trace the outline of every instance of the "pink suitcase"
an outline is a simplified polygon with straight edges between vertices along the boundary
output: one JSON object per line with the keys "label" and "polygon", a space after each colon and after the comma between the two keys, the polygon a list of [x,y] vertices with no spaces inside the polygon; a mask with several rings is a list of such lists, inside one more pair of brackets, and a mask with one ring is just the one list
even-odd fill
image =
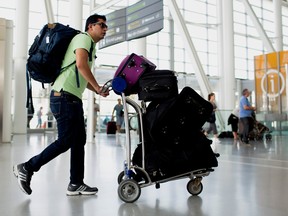
{"label": "pink suitcase", "polygon": [[[141,75],[145,72],[149,71],[153,71],[156,67],[157,66],[144,57],[138,55],[134,53],[132,53],[123,59],[115,73],[114,78],[116,77],[120,77],[124,79],[125,80],[127,85],[124,91],[125,95],[127,96],[134,93],[135,95],[138,91],[138,81]],[[118,93],[120,92],[115,92]]]}

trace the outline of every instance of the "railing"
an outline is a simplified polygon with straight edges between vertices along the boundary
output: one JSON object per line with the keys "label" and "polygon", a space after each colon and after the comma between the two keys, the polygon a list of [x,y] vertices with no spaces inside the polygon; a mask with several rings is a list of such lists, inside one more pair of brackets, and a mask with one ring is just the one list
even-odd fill
{"label": "railing", "polygon": [[[260,122],[269,128],[273,133],[273,134],[288,135],[288,123],[287,114],[280,114],[282,115],[277,114],[260,112],[261,113],[256,113],[256,121]],[[223,131],[231,131],[231,125],[228,125],[228,119],[232,111],[230,110],[219,110],[215,112],[220,112],[223,118],[223,122],[222,126],[216,118],[216,122],[217,128],[219,133]]]}
{"label": "railing", "polygon": [[[259,113],[256,113],[256,120],[260,122],[266,126],[275,134],[288,135],[288,123],[287,114],[281,116],[277,115],[273,117],[273,114],[269,114],[263,112]],[[30,128],[28,128],[28,132],[39,132],[52,131],[56,131],[57,128],[56,121],[52,114],[50,115],[44,115],[42,118],[42,126],[36,129],[37,121],[38,123],[37,116],[31,116],[33,117],[30,122]],[[219,134],[223,131],[231,131],[231,125],[228,125],[228,119],[232,111],[230,110],[219,110],[215,112],[220,112],[223,118],[223,125],[216,119],[216,123]],[[111,120],[111,115],[98,115],[96,127],[96,131],[100,133],[106,133],[107,122]],[[137,117],[134,113],[129,113],[129,128],[138,132],[138,128]],[[208,125],[204,124],[203,128]],[[122,127],[124,130],[124,125]],[[86,120],[86,115],[85,118]]]}

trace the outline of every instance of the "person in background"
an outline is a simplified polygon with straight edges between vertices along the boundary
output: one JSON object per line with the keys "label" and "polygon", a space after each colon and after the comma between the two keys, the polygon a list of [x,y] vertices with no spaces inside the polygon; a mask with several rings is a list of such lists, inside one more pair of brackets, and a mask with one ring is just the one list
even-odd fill
{"label": "person in background", "polygon": [[110,120],[108,116],[107,115],[103,121],[103,125],[107,126],[107,125]]}
{"label": "person in background", "polygon": [[211,114],[211,115],[207,121],[209,124],[208,129],[207,127],[204,133],[207,136],[212,130],[215,141],[220,142],[218,138],[218,133],[216,123],[216,116],[215,111],[217,110],[217,106],[215,102],[215,92],[214,94],[213,92],[208,95],[208,100],[212,105],[213,106],[213,110]]}
{"label": "person in background", "polygon": [[252,106],[249,101],[248,98],[250,96],[250,92],[247,88],[242,91],[242,95],[240,99],[239,108],[239,114],[240,124],[242,124],[242,139],[243,143],[248,145],[249,143],[249,132],[252,130],[253,126],[253,120],[252,116],[254,112],[256,109],[256,107]]}
{"label": "person in background", "polygon": [[94,112],[93,121],[93,132],[94,138],[95,136],[97,125],[98,112],[100,112],[100,107],[98,103],[96,103],[96,98],[94,98],[94,110],[93,114]]}
{"label": "person in background", "polygon": [[43,112],[42,114],[43,107],[41,106],[39,110],[37,112],[37,116],[38,122],[36,128],[41,128],[42,126],[42,118]]}
{"label": "person in background", "polygon": [[121,101],[120,97],[117,101],[119,102],[114,106],[114,108],[112,112],[112,119],[114,119],[114,112],[116,112],[116,122],[117,132],[120,133],[121,127],[124,121],[124,117],[123,106],[121,102]]}
{"label": "person in background", "polygon": [[230,115],[228,119],[228,125],[232,124],[231,125],[231,127],[233,135],[234,140],[237,140],[238,138],[238,132],[239,116],[239,108],[235,108]]}
{"label": "person in background", "polygon": [[[44,149],[40,154],[36,155],[25,162],[13,166],[13,172],[16,177],[21,190],[29,196],[32,192],[30,185],[32,176],[35,172],[39,171],[41,167],[56,157],[70,149],[70,181],[67,188],[66,195],[92,195],[98,193],[98,188],[89,186],[84,183],[84,173],[85,151],[86,135],[82,97],[83,93],[86,88],[104,97],[108,96],[110,92],[102,92],[102,88],[97,82],[91,71],[95,59],[89,59],[89,51],[91,56],[95,56],[95,44],[104,38],[107,30],[106,17],[98,14],[93,14],[87,18],[85,28],[85,33],[77,34],[72,40],[69,45],[62,63],[62,67],[75,61],[75,65],[64,69],[54,82],[50,96],[50,108],[57,122],[58,138]],[[76,66],[78,71],[79,87],[76,81]]]}

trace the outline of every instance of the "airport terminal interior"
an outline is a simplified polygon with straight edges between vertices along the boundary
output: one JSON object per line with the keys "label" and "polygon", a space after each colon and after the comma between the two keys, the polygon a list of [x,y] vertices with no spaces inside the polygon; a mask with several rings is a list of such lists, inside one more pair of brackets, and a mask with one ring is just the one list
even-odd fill
{"label": "airport terminal interior", "polygon": [[[0,0],[0,163],[1,177],[0,216],[68,215],[75,216],[177,216],[288,216],[288,119],[287,115],[288,107],[288,76],[288,0],[40,0]],[[36,36],[45,24],[58,22],[83,30],[87,16],[95,13],[106,15],[108,28],[105,38],[97,44],[93,74],[101,86],[112,80],[122,60],[131,53],[142,55],[156,65],[156,69],[172,70],[176,76],[179,94],[186,86],[193,88],[206,101],[209,93],[215,93],[217,106],[216,119],[218,138],[208,133],[207,138],[212,141],[208,151],[221,155],[217,159],[219,165],[207,170],[193,170],[186,175],[176,176],[166,181],[138,182],[131,177],[121,176],[125,170],[125,161],[131,161],[138,144],[143,143],[141,116],[135,107],[146,107],[151,101],[143,102],[136,93],[126,96],[112,89],[109,96],[105,98],[87,91],[83,95],[83,106],[85,118],[87,138],[85,149],[85,184],[98,187],[99,191],[96,195],[67,196],[66,192],[69,181],[70,157],[69,150],[48,163],[32,176],[31,187],[33,191],[31,195],[24,194],[20,189],[12,170],[13,165],[25,162],[51,144],[57,137],[57,125],[49,106],[50,85],[32,81],[34,113],[30,114],[26,107],[26,64],[29,50]],[[228,121],[229,116],[238,105],[244,88],[249,90],[251,94],[248,99],[256,108],[253,134],[248,145],[243,143],[240,138],[234,139]],[[107,134],[107,121],[111,121],[113,109],[117,102],[120,98],[125,108],[125,121],[120,130],[112,134]],[[192,132],[186,142],[196,146],[201,145]],[[94,99],[99,106],[96,123],[93,120],[93,103]],[[38,110],[42,111],[40,125],[37,115]],[[208,127],[208,122],[202,124],[203,129]],[[141,114],[145,113],[145,109],[140,109]],[[265,131],[256,126],[263,126]],[[192,120],[191,125],[197,124]]]}

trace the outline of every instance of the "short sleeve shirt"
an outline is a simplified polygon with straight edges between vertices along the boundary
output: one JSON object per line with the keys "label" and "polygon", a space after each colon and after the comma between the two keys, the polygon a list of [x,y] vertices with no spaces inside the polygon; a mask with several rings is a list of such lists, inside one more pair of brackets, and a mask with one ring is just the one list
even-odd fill
{"label": "short sleeve shirt", "polygon": [[115,104],[114,110],[116,111],[116,115],[119,116],[120,116],[121,110],[123,110],[123,105],[121,104],[122,105],[117,104],[116,106]]}
{"label": "short sleeve shirt", "polygon": [[[75,68],[76,70],[75,64],[72,65],[64,69],[61,73],[57,78],[52,87],[52,89],[59,92],[60,90],[66,91],[76,96],[81,99],[82,99],[82,95],[87,86],[87,82],[78,70],[79,83],[80,85],[78,88],[77,83],[76,73]],[[93,46],[92,57],[92,61],[88,63],[89,67],[91,68],[94,62],[95,50],[95,44],[93,40],[89,34],[85,33],[80,33],[75,36],[70,43],[66,52],[64,59],[62,63],[62,68],[70,64],[76,60],[76,50],[81,48],[87,50],[88,54],[90,52],[91,46],[92,45]],[[89,62],[89,57],[88,60]]]}
{"label": "short sleeve shirt", "polygon": [[245,96],[242,96],[240,100],[239,112],[239,116],[240,118],[251,117],[252,111],[253,110],[245,110],[244,108],[245,104],[247,106],[251,106],[250,102],[248,100]]}

